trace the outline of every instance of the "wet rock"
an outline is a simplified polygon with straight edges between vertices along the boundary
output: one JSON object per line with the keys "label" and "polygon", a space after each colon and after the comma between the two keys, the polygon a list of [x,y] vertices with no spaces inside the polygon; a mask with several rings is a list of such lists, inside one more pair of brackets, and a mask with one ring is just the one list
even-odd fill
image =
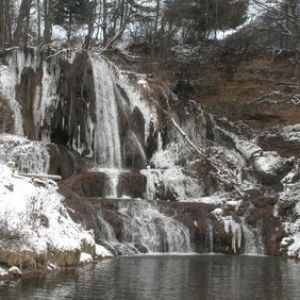
{"label": "wet rock", "polygon": [[141,169],[145,168],[147,164],[146,157],[144,150],[143,146],[142,145],[133,132],[128,132],[123,145],[122,154],[124,167],[134,169]]}
{"label": "wet rock", "polygon": [[49,260],[55,262],[58,266],[63,267],[71,267],[78,266],[80,262],[80,257],[81,251],[79,250],[77,251],[63,251],[59,252],[53,251],[48,254],[48,256]]}
{"label": "wet rock", "polygon": [[278,200],[276,197],[270,197],[264,196],[262,197],[258,197],[251,200],[251,201],[255,206],[259,208],[263,208],[268,206],[272,206],[276,204]]}
{"label": "wet rock", "polygon": [[66,179],[70,177],[74,174],[75,170],[75,165],[74,158],[66,147],[54,145],[55,144],[51,144],[47,146],[50,157],[50,167],[49,172],[50,174],[59,175],[64,179]]}
{"label": "wet rock", "polygon": [[276,151],[285,157],[289,157],[294,156],[300,159],[300,125],[296,124],[296,125],[287,126],[283,127],[276,127],[269,130],[263,132],[259,135],[257,140],[259,144],[264,150],[271,151]]}
{"label": "wet rock", "polygon": [[16,86],[16,98],[22,107],[23,125],[24,132],[26,136],[30,139],[34,139],[37,137],[36,132],[34,116],[34,102],[37,96],[36,93],[38,92],[36,87],[41,85],[41,80],[42,74],[40,69],[36,72],[30,67],[25,67],[22,72],[20,84]]}
{"label": "wet rock", "polygon": [[144,117],[140,110],[139,110],[136,106],[130,117],[130,124],[131,128],[135,133],[142,146],[144,146],[145,136],[145,122]]}
{"label": "wet rock", "polygon": [[10,109],[7,101],[1,96],[1,92],[0,94],[0,117],[1,115],[0,122],[0,133],[14,133],[15,128],[14,127],[14,118],[13,114]]}
{"label": "wet rock", "polygon": [[87,172],[89,173],[84,173],[76,176],[72,181],[72,190],[78,194],[79,195],[85,197],[105,197],[109,192],[109,179],[105,173],[99,172]]}
{"label": "wet rock", "polygon": [[146,190],[147,178],[142,174],[138,172],[124,172],[119,175],[118,188],[118,196],[121,197],[124,195],[128,196],[131,198],[143,198],[145,194]]}

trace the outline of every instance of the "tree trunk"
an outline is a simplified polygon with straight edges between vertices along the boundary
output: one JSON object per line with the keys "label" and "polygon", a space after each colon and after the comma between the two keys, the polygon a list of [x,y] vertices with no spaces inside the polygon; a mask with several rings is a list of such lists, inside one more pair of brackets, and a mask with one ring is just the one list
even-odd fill
{"label": "tree trunk", "polygon": [[155,36],[157,35],[158,31],[159,18],[160,14],[160,0],[156,0],[157,4],[156,2],[156,10],[155,23],[154,32]]}
{"label": "tree trunk", "polygon": [[103,35],[103,44],[106,45],[107,43],[107,4],[106,0],[103,0],[103,23],[102,27]]}
{"label": "tree trunk", "polygon": [[5,43],[5,19],[4,21],[5,16],[4,5],[4,0],[0,0],[0,45],[2,48]]}
{"label": "tree trunk", "polygon": [[[30,11],[32,4],[32,0],[22,0],[19,11],[19,16],[18,14],[16,29],[14,33],[14,43],[17,45],[19,45],[21,40],[23,31],[24,29],[24,21],[30,17]],[[26,26],[25,27],[27,27],[28,22],[25,23]],[[27,33],[28,32],[24,33],[27,34]]]}
{"label": "tree trunk", "polygon": [[37,23],[38,27],[38,44],[40,44],[41,40],[41,5],[40,0],[37,0],[37,17],[38,21],[37,19],[38,25]]}
{"label": "tree trunk", "polygon": [[44,31],[44,43],[47,44],[51,43],[52,33],[52,14],[53,4],[53,0],[44,0],[44,24],[45,22]]}

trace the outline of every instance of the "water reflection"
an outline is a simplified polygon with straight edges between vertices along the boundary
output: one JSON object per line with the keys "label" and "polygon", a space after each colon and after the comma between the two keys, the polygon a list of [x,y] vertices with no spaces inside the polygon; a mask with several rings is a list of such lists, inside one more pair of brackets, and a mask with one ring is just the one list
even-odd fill
{"label": "water reflection", "polygon": [[0,287],[0,299],[12,300],[41,299],[108,299],[127,300],[155,299],[168,300],[235,299],[245,300],[250,299],[299,299],[300,287],[300,265],[294,261],[287,261],[269,257],[231,256],[140,256],[136,257],[122,257],[105,261],[95,266],[64,272],[41,279],[33,280],[26,280]]}

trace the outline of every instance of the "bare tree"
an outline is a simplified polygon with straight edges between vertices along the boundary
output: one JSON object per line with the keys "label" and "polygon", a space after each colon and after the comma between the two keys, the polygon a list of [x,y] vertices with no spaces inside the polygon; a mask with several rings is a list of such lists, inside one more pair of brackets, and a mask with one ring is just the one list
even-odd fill
{"label": "bare tree", "polygon": [[14,3],[10,0],[0,0],[0,46],[2,47],[11,44],[12,40],[12,30],[11,32],[12,24],[13,4]]}
{"label": "bare tree", "polygon": [[270,33],[270,39],[278,40],[281,48],[294,48],[300,45],[300,4],[298,0],[274,0],[266,2],[262,0],[254,0],[252,1],[265,12],[263,18],[264,22],[262,27],[264,31]]}
{"label": "bare tree", "polygon": [[16,27],[14,34],[14,43],[18,45],[20,44],[22,38],[24,38],[24,44],[26,44],[27,40],[27,36],[30,18],[30,11],[32,4],[32,0],[22,0],[19,11]]}

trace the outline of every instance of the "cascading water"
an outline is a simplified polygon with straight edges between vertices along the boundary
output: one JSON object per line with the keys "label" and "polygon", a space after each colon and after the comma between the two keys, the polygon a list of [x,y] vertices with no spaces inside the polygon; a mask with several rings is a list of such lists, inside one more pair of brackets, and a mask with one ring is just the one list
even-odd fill
{"label": "cascading water", "polygon": [[115,90],[116,83],[114,77],[112,76],[113,72],[107,62],[103,59],[96,58],[92,55],[88,58],[90,59],[93,71],[94,82],[96,98],[96,122],[94,130],[94,153],[97,165],[104,167],[117,168],[121,168],[122,164],[121,157],[121,149],[118,125],[118,113]]}
{"label": "cascading water", "polygon": [[117,252],[133,254],[134,253],[145,253],[164,252],[183,253],[192,252],[190,234],[188,228],[178,221],[161,213],[156,206],[148,202],[139,200],[134,201],[118,200],[118,214],[122,222],[121,237],[118,241],[111,225],[99,214],[99,221],[101,221],[101,234],[105,242],[117,250]]}
{"label": "cascading water", "polygon": [[213,253],[214,251],[214,236],[213,227],[210,221],[208,221],[207,228],[207,244],[209,253]]}
{"label": "cascading water", "polygon": [[242,223],[241,223],[243,235],[244,247],[244,254],[253,255],[261,255],[265,254],[265,248],[264,246],[260,228],[253,229],[250,225],[249,226],[243,217],[242,219]]}
{"label": "cascading water", "polygon": [[[159,118],[155,108],[146,101],[142,101],[138,89],[134,89],[125,78],[124,74],[103,57],[92,53],[84,53],[76,54],[74,60],[70,60],[65,54],[54,55],[45,60],[33,50],[26,54],[18,49],[8,56],[7,65],[0,65],[0,86],[1,96],[7,101],[14,116],[15,135],[24,135],[22,109],[16,98],[16,86],[20,84],[22,72],[26,67],[31,68],[41,80],[36,82],[35,98],[32,109],[34,130],[37,137],[49,144],[58,129],[64,144],[84,156],[94,159],[95,172],[105,173],[108,187],[103,198],[117,199],[122,194],[128,198],[124,185],[134,185],[125,172],[140,171],[142,177],[147,179],[147,187],[143,198],[150,200],[168,200],[185,201],[189,199],[195,200],[204,196],[204,185],[199,178],[190,176],[183,162],[190,154],[185,136],[174,125],[162,136],[164,128],[157,127]],[[102,240],[118,251],[124,253],[151,252],[191,252],[189,229],[175,219],[160,212],[158,202],[152,203],[142,201],[122,200],[118,199],[117,212],[122,224],[121,234],[117,235],[112,225],[100,214],[97,222],[101,224]],[[222,148],[218,145],[211,149],[212,156],[207,158],[214,166],[207,171],[217,172],[216,177],[231,185],[241,185],[243,181],[243,171],[254,150],[248,151],[249,143],[238,141],[234,134],[217,131],[217,126],[213,118],[209,121],[198,104],[190,100],[185,117],[174,114],[174,119],[196,147],[205,147],[207,143],[207,122],[212,122],[216,145],[221,138],[217,134],[226,133],[233,142],[235,149]],[[45,173],[49,168],[49,156],[45,145],[33,142],[19,142],[10,152],[10,156],[2,155],[1,159],[6,161],[11,159],[17,161],[22,172]],[[243,244],[245,254],[265,253],[259,228],[251,228],[242,217],[240,221],[229,220],[225,225],[226,233],[232,236],[232,250],[237,253]],[[83,79],[84,87],[92,90],[87,98],[83,93],[70,92],[74,86],[69,81],[74,77],[65,75],[72,72],[77,65],[84,66]],[[207,250],[212,253],[214,247],[214,225],[208,221],[205,241]],[[146,170],[135,170],[141,167],[129,166],[130,170],[122,170],[128,160],[136,161],[136,156],[142,167],[149,165]],[[151,137],[157,141],[149,153],[154,154],[150,160],[147,142]],[[167,143],[166,139],[175,140],[177,143]],[[77,106],[78,102],[82,104],[82,111]],[[78,120],[80,114],[84,120]],[[0,142],[8,145],[8,141]],[[93,83],[87,85],[87,80]]]}

